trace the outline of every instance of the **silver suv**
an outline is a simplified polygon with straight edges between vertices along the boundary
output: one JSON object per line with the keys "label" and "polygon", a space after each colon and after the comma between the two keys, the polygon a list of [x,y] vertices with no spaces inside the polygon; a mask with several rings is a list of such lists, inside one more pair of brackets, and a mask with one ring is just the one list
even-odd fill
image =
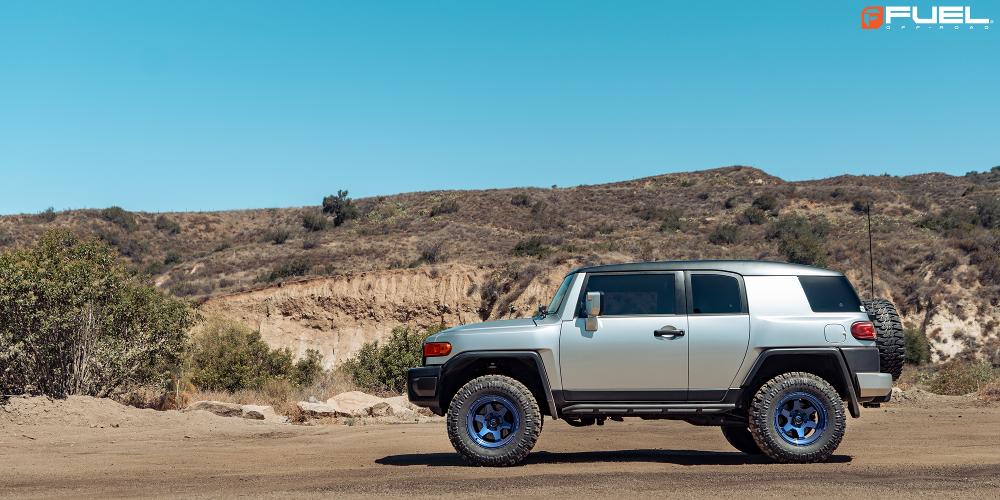
{"label": "silver suv", "polygon": [[527,457],[541,431],[543,414],[576,426],[600,425],[624,417],[684,420],[696,425],[719,425],[725,438],[736,448],[748,454],[764,454],[779,462],[813,462],[828,459],[841,442],[845,429],[845,406],[852,417],[859,417],[861,404],[888,400],[893,376],[881,372],[876,330],[851,284],[842,273],[808,266],[758,261],[682,261],[608,265],[577,269],[565,277],[549,305],[529,319],[495,321],[455,327],[428,337],[424,345],[424,364],[408,372],[408,399],[446,417],[449,437],[456,450],[471,464],[497,466],[517,464]]}

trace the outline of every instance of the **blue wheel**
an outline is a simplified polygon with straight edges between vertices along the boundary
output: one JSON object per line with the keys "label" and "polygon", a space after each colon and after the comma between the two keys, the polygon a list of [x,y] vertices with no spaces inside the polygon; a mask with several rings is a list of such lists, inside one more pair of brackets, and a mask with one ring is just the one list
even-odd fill
{"label": "blue wheel", "polygon": [[844,404],[840,394],[827,380],[815,374],[806,372],[790,372],[777,375],[764,383],[753,396],[748,409],[748,427],[754,442],[762,452],[775,461],[787,463],[802,463],[821,462],[830,458],[842,440],[846,427],[846,418]]}
{"label": "blue wheel", "polygon": [[466,425],[469,436],[475,443],[485,448],[496,448],[504,446],[510,442],[521,425],[519,413],[513,403],[506,398],[498,395],[488,395],[479,398],[470,405],[466,420]]}
{"label": "blue wheel", "polygon": [[527,457],[536,442],[542,427],[542,416],[537,402],[531,391],[522,383],[514,378],[502,375],[484,375],[469,381],[458,390],[450,402],[446,420],[449,439],[455,448],[468,463],[483,466],[507,466],[519,464]]}
{"label": "blue wheel", "polygon": [[786,395],[779,401],[774,419],[774,428],[783,440],[790,444],[798,446],[807,446],[818,440],[826,429],[828,421],[828,411],[825,405],[814,395],[804,392],[795,392]]}

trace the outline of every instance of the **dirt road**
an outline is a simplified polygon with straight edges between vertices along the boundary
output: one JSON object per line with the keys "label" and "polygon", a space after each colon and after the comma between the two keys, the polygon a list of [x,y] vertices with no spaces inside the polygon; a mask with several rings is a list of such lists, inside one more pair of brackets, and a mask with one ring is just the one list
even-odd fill
{"label": "dirt road", "polygon": [[0,495],[9,497],[264,496],[474,496],[591,496],[775,497],[830,496],[862,498],[921,496],[995,498],[1000,494],[1000,407],[895,407],[865,410],[862,419],[850,420],[847,436],[831,464],[777,465],[732,451],[716,428],[691,426],[686,423],[629,421],[582,429],[549,420],[527,465],[504,469],[465,468],[450,447],[442,423],[348,426],[343,425],[293,426],[172,412],[132,416],[133,409],[92,418],[88,415],[63,416],[59,411],[38,412],[39,418],[9,418],[0,425]]}

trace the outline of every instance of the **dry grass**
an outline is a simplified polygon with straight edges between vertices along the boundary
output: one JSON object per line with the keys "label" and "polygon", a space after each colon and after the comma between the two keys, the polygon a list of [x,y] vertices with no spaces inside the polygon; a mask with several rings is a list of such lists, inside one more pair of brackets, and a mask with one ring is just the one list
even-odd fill
{"label": "dry grass", "polygon": [[346,375],[338,370],[324,372],[318,380],[308,387],[300,388],[284,380],[270,380],[261,389],[245,390],[234,392],[201,390],[193,387],[181,393],[181,399],[176,406],[183,407],[197,401],[209,400],[242,404],[265,405],[272,406],[277,413],[287,416],[293,421],[302,421],[302,415],[296,404],[301,401],[307,401],[313,398],[320,401],[324,401],[338,394],[357,389]]}
{"label": "dry grass", "polygon": [[350,380],[349,376],[339,370],[325,371],[313,384],[307,387],[298,387],[286,380],[275,379],[267,382],[259,389],[248,389],[235,392],[202,390],[185,381],[181,383],[182,390],[175,392],[167,392],[157,389],[141,389],[115,399],[125,404],[141,408],[149,408],[159,410],[181,409],[197,401],[217,401],[241,404],[272,406],[277,413],[287,416],[294,422],[300,422],[304,420],[296,403],[314,398],[319,401],[325,401],[338,394],[359,389]]}
{"label": "dry grass", "polygon": [[983,386],[978,390],[977,397],[981,400],[986,402],[995,403],[1000,402],[1000,378],[997,378]]}

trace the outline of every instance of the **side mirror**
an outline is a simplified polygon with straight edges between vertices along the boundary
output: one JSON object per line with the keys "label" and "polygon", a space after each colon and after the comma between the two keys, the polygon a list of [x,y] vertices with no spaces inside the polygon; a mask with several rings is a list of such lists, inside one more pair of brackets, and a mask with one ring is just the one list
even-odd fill
{"label": "side mirror", "polygon": [[585,300],[585,310],[586,314],[585,329],[592,332],[598,330],[598,316],[600,315],[602,307],[601,300],[601,296],[600,292],[587,292]]}

